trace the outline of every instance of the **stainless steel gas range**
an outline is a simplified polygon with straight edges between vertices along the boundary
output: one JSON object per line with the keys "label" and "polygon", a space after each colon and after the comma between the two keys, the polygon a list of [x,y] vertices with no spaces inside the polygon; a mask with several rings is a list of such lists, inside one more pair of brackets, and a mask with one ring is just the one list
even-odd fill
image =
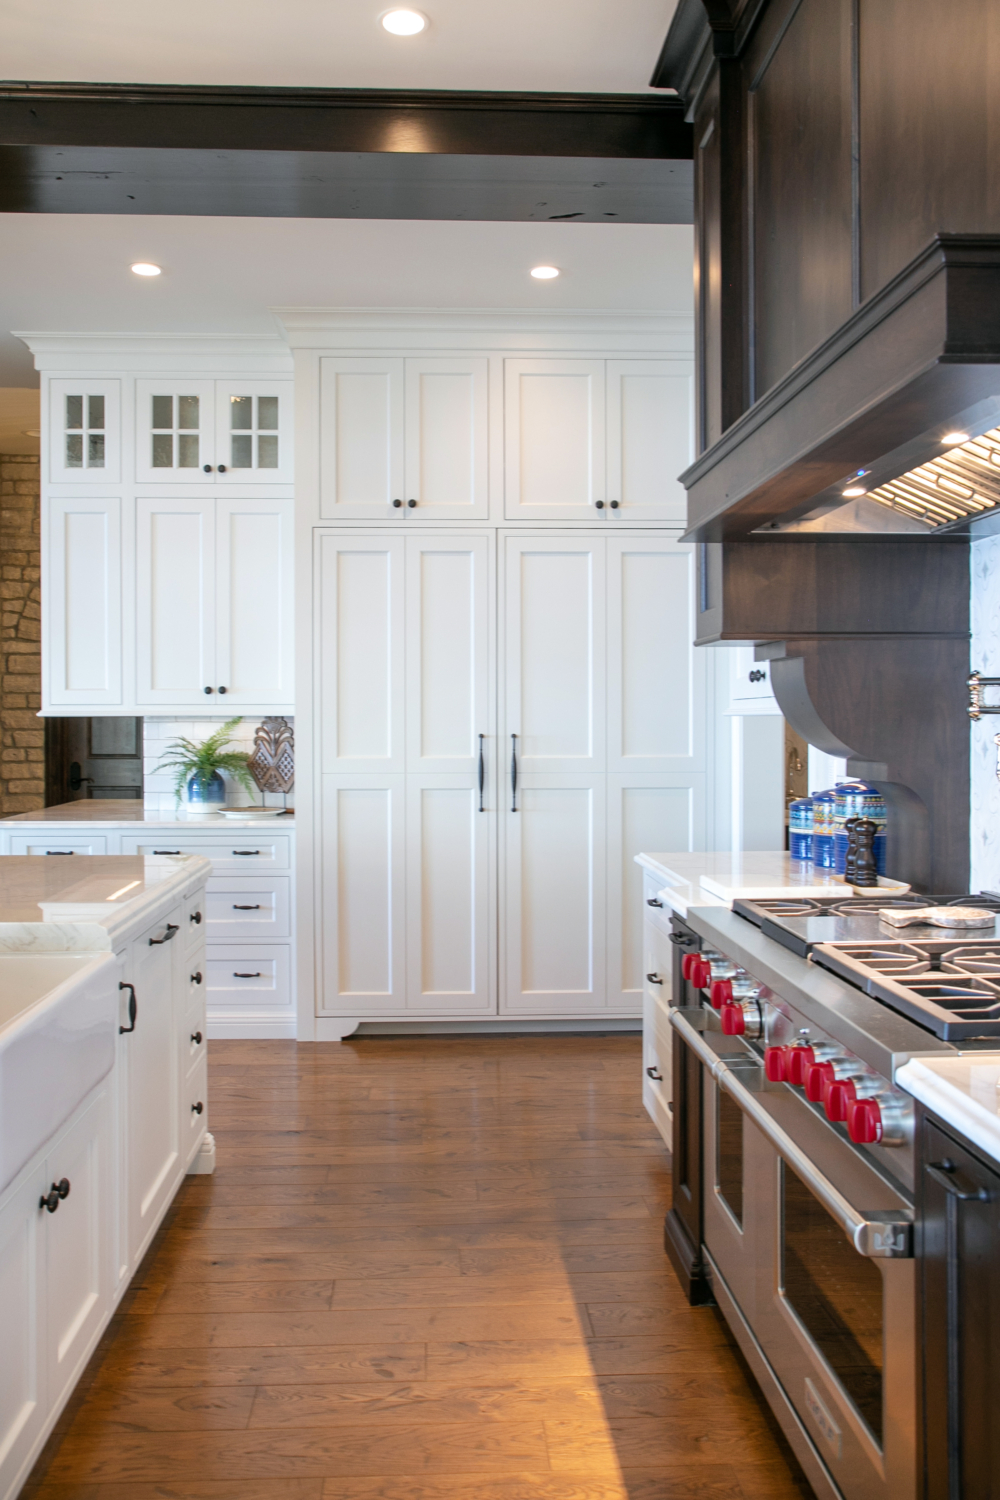
{"label": "stainless steel gas range", "polygon": [[936,923],[949,922],[948,905],[977,909],[982,927],[895,926],[880,917],[877,899],[736,901],[733,909],[695,908],[674,924],[674,1204],[667,1221],[667,1249],[693,1300],[716,1299],[818,1494],[855,1500],[914,1500],[918,1493],[913,1102],[893,1082],[896,1068],[912,1056],[998,1046],[1000,1035],[1000,897],[894,899],[896,918],[933,903]]}

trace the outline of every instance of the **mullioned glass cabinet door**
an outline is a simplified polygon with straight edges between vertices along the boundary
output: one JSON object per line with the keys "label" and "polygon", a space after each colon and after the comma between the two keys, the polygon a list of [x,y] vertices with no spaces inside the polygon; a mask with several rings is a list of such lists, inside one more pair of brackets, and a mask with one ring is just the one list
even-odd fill
{"label": "mullioned glass cabinet door", "polygon": [[136,381],[136,481],[144,483],[211,483],[215,476],[215,382],[210,380],[171,378],[143,378]]}
{"label": "mullioned glass cabinet door", "polygon": [[49,381],[49,478],[52,483],[118,484],[121,476],[120,381],[116,379],[60,378]]}
{"label": "mullioned glass cabinet door", "polygon": [[215,382],[216,433],[215,438],[215,477],[219,483],[291,483],[293,478],[292,381],[237,380]]}

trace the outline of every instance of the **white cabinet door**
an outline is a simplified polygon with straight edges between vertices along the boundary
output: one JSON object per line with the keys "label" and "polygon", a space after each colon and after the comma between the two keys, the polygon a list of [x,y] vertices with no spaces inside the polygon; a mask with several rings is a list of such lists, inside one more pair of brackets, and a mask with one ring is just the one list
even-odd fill
{"label": "white cabinet door", "polygon": [[739,715],[780,714],[780,709],[772,690],[770,678],[770,663],[766,661],[757,662],[754,658],[754,648],[750,646],[729,648],[730,684],[728,713]]}
{"label": "white cabinet door", "polygon": [[326,772],[383,773],[404,770],[404,676],[405,538],[373,533],[319,533],[317,539],[317,665],[321,728],[321,769]]}
{"label": "white cabinet door", "polygon": [[215,594],[216,602],[215,669],[217,693],[226,688],[225,702],[218,707],[236,711],[244,705],[257,704],[272,710],[294,707],[294,503],[292,499],[237,498],[220,495],[215,503]]}
{"label": "white cabinet door", "polygon": [[49,383],[49,480],[54,483],[73,482],[117,484],[121,476],[121,439],[120,430],[121,384],[119,380],[54,378]]}
{"label": "white cabinet door", "polygon": [[[325,357],[320,360],[320,516],[325,519],[359,519],[380,520],[404,513],[404,363],[402,359],[360,359]],[[401,503],[393,509],[394,499]]]}
{"label": "white cabinet door", "polygon": [[504,963],[500,1013],[528,1015],[584,1014],[605,1009],[605,778],[563,774],[547,775],[534,773],[518,780],[514,806],[506,800],[502,817],[504,846]]}
{"label": "white cabinet door", "polygon": [[211,498],[186,497],[154,498],[140,496],[136,503],[136,585],[137,703],[143,707],[196,705],[211,712],[219,712],[215,658],[215,501]]}
{"label": "white cabinet door", "polygon": [[294,477],[293,460],[294,443],[292,381],[235,380],[215,382],[215,473],[221,483],[290,483]]}
{"label": "white cabinet door", "polygon": [[42,1236],[45,1261],[48,1389],[49,1410],[56,1405],[81,1372],[82,1365],[97,1335],[110,1300],[114,1253],[115,1203],[111,1125],[111,1084],[109,1079],[51,1149],[46,1160],[46,1191],[58,1184],[69,1184],[68,1194],[54,1213],[42,1213]]}
{"label": "white cabinet door", "polygon": [[478,785],[467,775],[409,775],[406,779],[406,914],[407,1010],[417,1012],[484,1014],[495,1009],[492,979],[493,844],[494,810],[484,793],[481,809]]}
{"label": "white cabinet door", "polygon": [[403,775],[350,777],[327,775],[322,778],[322,866],[319,884],[321,971],[320,1013],[362,1017],[405,1010],[405,883],[404,860],[405,828]]}
{"label": "white cabinet door", "polygon": [[[159,921],[131,943],[127,979],[135,988],[137,1012],[134,1031],[124,1038],[128,1044],[124,1058],[127,1070],[128,1214],[130,1268],[135,1270],[175,1189],[180,1172],[179,1091],[179,1067],[173,967],[173,941],[169,938],[166,921]],[[180,909],[169,920],[180,925]]]}
{"label": "white cabinet door", "polygon": [[481,520],[488,519],[488,362],[485,357],[407,358],[405,368],[405,500],[412,519]]}
{"label": "white cabinet door", "polygon": [[521,775],[536,772],[596,773],[605,769],[605,539],[582,535],[555,537],[507,536],[505,550],[504,732],[502,757],[508,763],[513,749]]}
{"label": "white cabinet door", "polygon": [[494,717],[492,539],[486,535],[435,534],[406,537],[406,770],[425,773],[460,772],[477,776],[481,748],[485,773],[495,771],[496,754]]}
{"label": "white cabinet door", "polygon": [[19,1186],[10,1190],[0,1202],[0,1329],[2,1333],[2,1354],[0,1358],[0,1495],[13,1494],[12,1486],[38,1436],[47,1415],[47,1373],[45,1352],[44,1262],[41,1232],[45,1227],[38,1203],[48,1184],[43,1167],[28,1173]]}
{"label": "white cabinet door", "polygon": [[210,482],[215,470],[215,382],[210,380],[169,378],[141,378],[136,381],[136,480],[141,483],[169,482],[200,483]]}
{"label": "white cabinet door", "polygon": [[43,602],[48,622],[43,644],[45,703],[53,708],[119,706],[123,704],[121,498],[78,498],[50,497],[46,504],[48,553]]}
{"label": "white cabinet door", "polygon": [[603,359],[505,359],[505,515],[510,519],[598,521],[605,499],[605,368]]}
{"label": "white cabinet door", "polygon": [[609,520],[672,521],[682,526],[686,520],[686,492],[677,477],[693,460],[692,375],[668,360],[609,360],[607,364],[607,513]]}

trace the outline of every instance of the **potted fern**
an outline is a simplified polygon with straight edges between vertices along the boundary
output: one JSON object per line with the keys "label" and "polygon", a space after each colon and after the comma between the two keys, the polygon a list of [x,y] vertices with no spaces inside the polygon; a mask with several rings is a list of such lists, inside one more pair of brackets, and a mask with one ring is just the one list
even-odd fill
{"label": "potted fern", "polygon": [[232,743],[234,729],[242,721],[239,716],[227,721],[208,738],[199,744],[183,736],[170,742],[156,767],[157,771],[168,771],[173,776],[175,796],[179,804],[186,789],[186,799],[189,804],[211,808],[225,804],[226,788],[221,772],[229,773],[252,797],[254,786],[248,767],[248,753],[226,748]]}

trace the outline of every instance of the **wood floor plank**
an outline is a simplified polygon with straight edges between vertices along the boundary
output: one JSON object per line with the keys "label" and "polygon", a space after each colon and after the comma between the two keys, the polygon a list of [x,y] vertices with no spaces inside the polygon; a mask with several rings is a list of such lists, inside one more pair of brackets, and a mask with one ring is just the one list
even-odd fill
{"label": "wood floor plank", "polygon": [[670,1191],[669,1161],[638,1100],[639,1039],[619,1036],[372,1038],[332,1044],[210,1042],[210,1117],[218,1154],[216,1175],[188,1179],[25,1490],[27,1500],[805,1500],[809,1489],[760,1396],[752,1390],[718,1311],[688,1307],[662,1253],[662,1223]]}

